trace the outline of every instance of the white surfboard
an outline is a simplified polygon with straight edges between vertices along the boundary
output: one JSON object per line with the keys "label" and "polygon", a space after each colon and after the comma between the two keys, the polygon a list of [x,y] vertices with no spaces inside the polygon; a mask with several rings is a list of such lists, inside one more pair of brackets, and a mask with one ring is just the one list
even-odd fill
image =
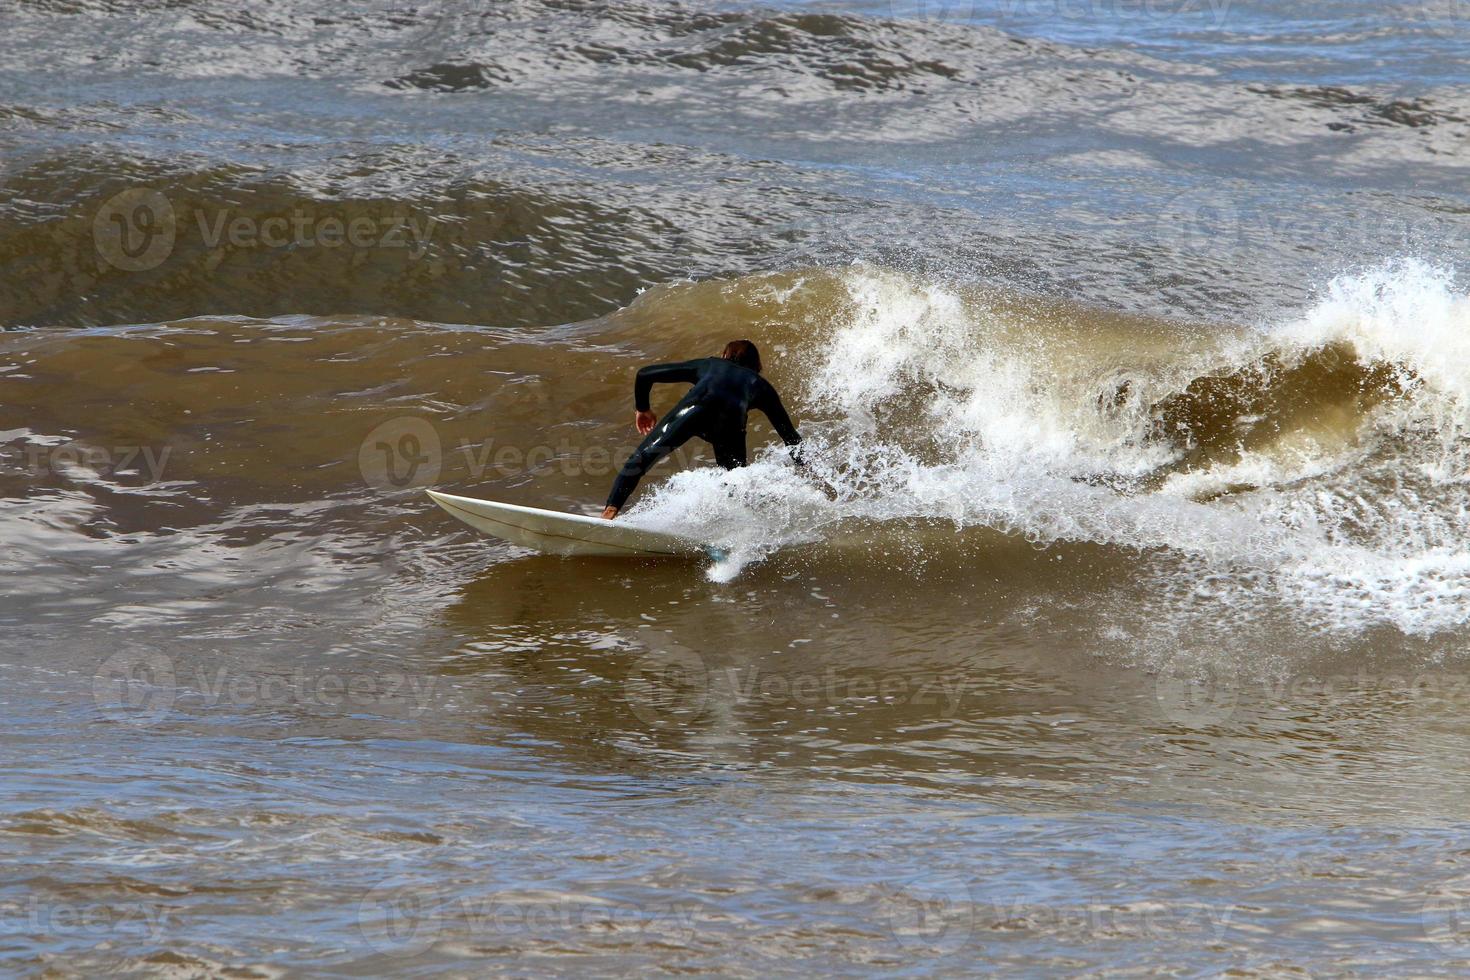
{"label": "white surfboard", "polygon": [[700,542],[671,533],[633,526],[622,520],[607,520],[426,490],[427,494],[443,509],[476,529],[518,545],[557,555],[650,557],[667,556],[716,556],[715,549]]}

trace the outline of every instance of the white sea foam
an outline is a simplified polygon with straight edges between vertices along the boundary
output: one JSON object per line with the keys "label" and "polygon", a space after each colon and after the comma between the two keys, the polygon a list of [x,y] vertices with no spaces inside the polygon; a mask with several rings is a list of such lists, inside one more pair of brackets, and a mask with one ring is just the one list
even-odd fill
{"label": "white sea foam", "polygon": [[[918,518],[987,526],[1042,544],[1086,542],[1181,555],[1190,569],[1240,570],[1230,601],[1283,603],[1324,626],[1351,630],[1386,622],[1408,633],[1434,633],[1470,619],[1470,441],[1464,438],[1470,401],[1470,298],[1455,288],[1453,271],[1405,261],[1334,280],[1314,307],[1280,325],[1185,339],[1165,356],[1134,356],[1125,338],[1090,339],[1084,323],[1069,334],[1050,321],[1027,325],[938,285],[919,283],[885,270],[855,267],[846,276],[850,302],[798,357],[806,381],[787,395],[810,439],[808,472],[795,470],[777,447],[738,472],[692,471],[668,479],[632,516],[714,538],[728,556],[710,574],[724,581],[775,548],[818,539],[841,520],[903,523]],[[1183,467],[1179,440],[1156,438],[1158,403],[1200,377],[1242,370],[1267,355],[1288,366],[1330,345],[1346,345],[1363,365],[1386,364],[1405,391],[1362,413],[1342,439],[1303,429],[1226,457]]]}

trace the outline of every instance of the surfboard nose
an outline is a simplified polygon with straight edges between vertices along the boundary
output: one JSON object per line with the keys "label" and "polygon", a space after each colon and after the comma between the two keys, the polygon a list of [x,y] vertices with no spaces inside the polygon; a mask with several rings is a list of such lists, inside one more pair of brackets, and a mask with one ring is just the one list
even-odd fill
{"label": "surfboard nose", "polygon": [[449,514],[478,530],[512,543],[551,554],[631,557],[696,556],[705,552],[704,544],[676,534],[616,521],[440,492],[426,489],[428,496]]}

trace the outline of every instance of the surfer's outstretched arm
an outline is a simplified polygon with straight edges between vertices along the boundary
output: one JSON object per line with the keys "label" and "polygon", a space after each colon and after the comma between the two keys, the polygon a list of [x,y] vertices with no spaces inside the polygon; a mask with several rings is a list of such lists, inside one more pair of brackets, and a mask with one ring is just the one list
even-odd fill
{"label": "surfer's outstretched arm", "polygon": [[751,405],[766,415],[775,430],[787,446],[793,447],[792,457],[797,463],[801,462],[800,452],[796,448],[802,441],[801,437],[790,418],[773,386],[762,380],[761,387]]}

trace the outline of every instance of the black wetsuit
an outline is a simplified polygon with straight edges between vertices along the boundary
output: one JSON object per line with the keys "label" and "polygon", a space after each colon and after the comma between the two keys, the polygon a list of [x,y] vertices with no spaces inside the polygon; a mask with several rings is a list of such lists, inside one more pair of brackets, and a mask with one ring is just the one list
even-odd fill
{"label": "black wetsuit", "polygon": [[695,436],[710,442],[719,464],[728,470],[746,464],[746,418],[751,407],[764,413],[788,447],[797,445],[801,440],[774,388],[756,372],[727,359],[712,357],[683,362],[645,367],[638,371],[635,384],[635,406],[638,411],[648,411],[652,384],[681,382],[694,384],[673,409],[659,421],[619,471],[607,501],[607,506],[620,509],[648,468]]}

